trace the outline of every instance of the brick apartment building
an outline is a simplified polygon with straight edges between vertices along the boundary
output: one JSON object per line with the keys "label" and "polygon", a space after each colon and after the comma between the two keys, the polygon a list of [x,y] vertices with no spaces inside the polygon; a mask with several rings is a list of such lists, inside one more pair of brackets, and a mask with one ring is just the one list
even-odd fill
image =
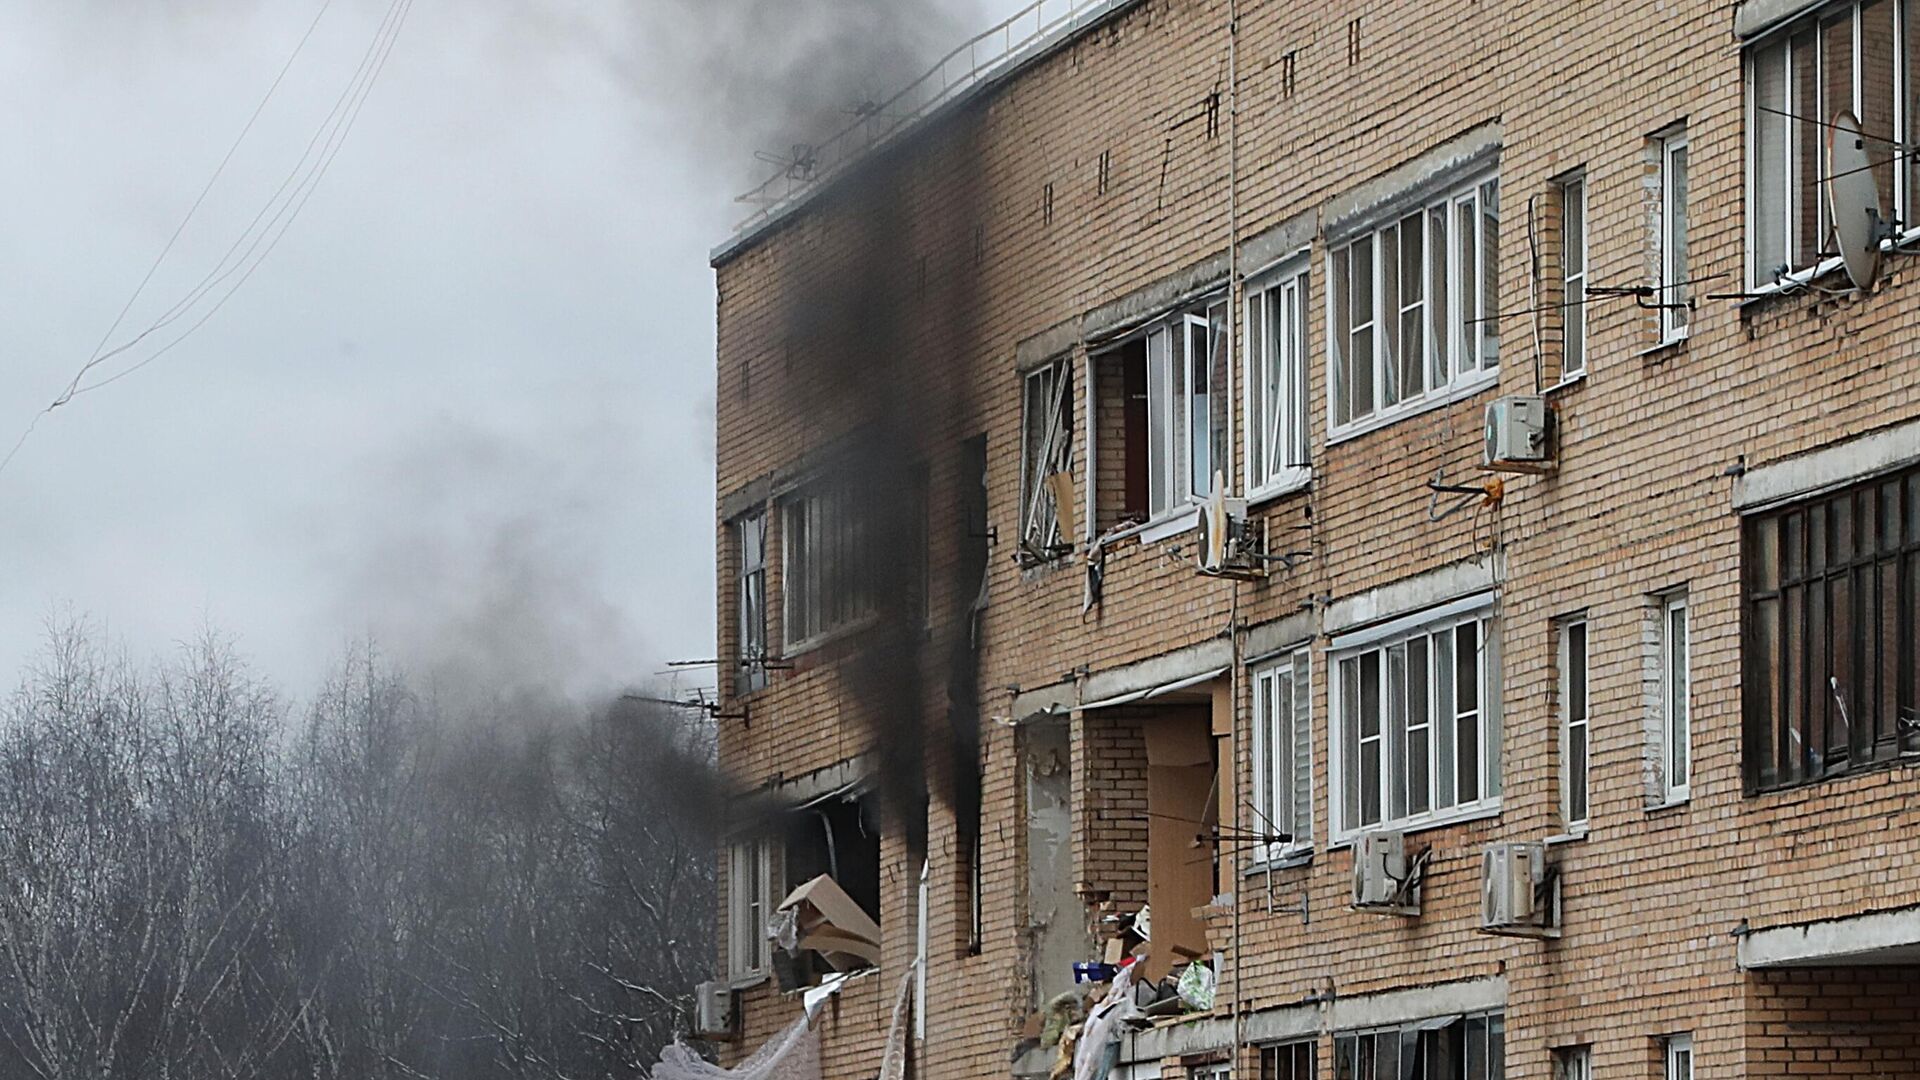
{"label": "brick apartment building", "polygon": [[[1151,904],[1154,965],[1204,955],[1218,970],[1214,1008],[1126,1034],[1113,1075],[1358,1080],[1920,1075],[1920,265],[1890,237],[1871,290],[1851,289],[1832,224],[1858,186],[1825,182],[1832,117],[1854,112],[1885,218],[1920,222],[1920,64],[1920,0],[1277,3],[1236,0],[1049,0],[1003,62],[899,124],[857,159],[797,164],[782,196],[716,251],[721,759],[744,788],[725,861],[721,938],[737,1024],[722,1056],[737,1062],[793,1024],[819,971],[766,943],[766,921],[788,890],[826,872],[880,925],[878,972],[846,980],[816,1019],[826,1077],[875,1076],[900,985],[917,980],[913,1074],[937,1079],[1045,1074],[1029,1020],[1102,953],[1114,916]],[[1485,469],[1489,405],[1523,429],[1536,397],[1552,422],[1545,468]],[[1247,504],[1239,544],[1206,573],[1200,516]],[[1506,932],[1488,932],[1488,873],[1518,873]],[[1356,863],[1388,869],[1387,893],[1356,907]]]}

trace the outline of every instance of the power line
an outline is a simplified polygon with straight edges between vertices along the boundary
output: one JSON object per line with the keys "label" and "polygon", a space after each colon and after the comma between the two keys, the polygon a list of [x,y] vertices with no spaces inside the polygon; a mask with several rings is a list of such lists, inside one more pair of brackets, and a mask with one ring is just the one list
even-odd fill
{"label": "power line", "polygon": [[[338,154],[387,63],[414,0],[392,0],[348,84],[312,136],[299,160],[215,266],[180,300],[133,338],[109,350],[107,345],[203,203],[330,8],[332,0],[325,1],[213,175],[96,348],[62,392],[48,406],[37,412],[0,463],[3,474],[45,416],[81,395],[118,381],[168,352],[207,323],[246,282],[271,253],[302,210]],[[242,275],[198,320],[173,340],[132,366],[96,382],[82,385],[87,373],[184,317],[210,292],[237,273]],[[243,244],[247,249],[228,267]]]}
{"label": "power line", "polygon": [[284,203],[235,264],[221,272],[232,252],[245,242],[254,225],[230,246],[228,253],[193,292],[133,340],[106,355],[110,356],[126,351],[151,334],[179,320],[217,286],[239,272],[241,276],[204,314],[176,337],[143,359],[112,375],[74,390],[67,400],[105,387],[134,373],[167,354],[211,320],[265,262],[302,211],[340,151],[385,66],[414,0],[394,0],[368,54],[373,66],[369,69],[365,58],[355,78],[327,118],[342,117],[329,133],[324,122],[300,160],[303,164],[324,135],[320,158],[300,177],[300,163],[253,220],[256,225],[296,177],[300,179]]}

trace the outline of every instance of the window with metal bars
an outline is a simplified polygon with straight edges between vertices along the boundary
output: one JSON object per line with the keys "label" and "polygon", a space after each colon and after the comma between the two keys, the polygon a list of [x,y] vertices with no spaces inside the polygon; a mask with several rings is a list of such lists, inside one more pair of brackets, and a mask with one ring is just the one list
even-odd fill
{"label": "window with metal bars", "polygon": [[1748,517],[1744,524],[1744,699],[1746,787],[1752,792],[1788,787],[1883,766],[1920,752],[1920,694],[1916,688],[1916,663],[1920,651],[1920,467]]}
{"label": "window with metal bars", "polygon": [[1295,1042],[1264,1046],[1259,1049],[1259,1080],[1315,1080],[1316,1058],[1316,1043],[1310,1039]]}
{"label": "window with metal bars", "polygon": [[1499,1080],[1504,1074],[1504,1018],[1501,1012],[1481,1015],[1440,1017],[1392,1028],[1337,1034],[1335,1041],[1335,1080]]}
{"label": "window with metal bars", "polygon": [[870,556],[856,485],[848,480],[815,483],[784,502],[783,543],[784,640],[789,654],[861,621],[873,613]]}

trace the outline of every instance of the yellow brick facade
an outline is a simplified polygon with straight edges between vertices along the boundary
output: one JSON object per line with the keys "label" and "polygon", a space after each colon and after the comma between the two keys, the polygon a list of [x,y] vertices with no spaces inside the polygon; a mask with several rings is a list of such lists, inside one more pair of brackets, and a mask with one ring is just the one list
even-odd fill
{"label": "yellow brick facade", "polygon": [[[921,655],[947,656],[968,597],[949,571],[963,534],[961,442],[985,435],[990,574],[980,629],[983,935],[973,954],[954,821],[935,779],[929,814],[928,1012],[916,1076],[1005,1077],[1029,1006],[1018,701],[1051,686],[1072,697],[1091,678],[1191,647],[1230,643],[1234,732],[1224,775],[1247,797],[1251,636],[1286,619],[1307,619],[1312,662],[1315,857],[1234,883],[1229,849],[1220,884],[1238,903],[1238,940],[1224,938],[1219,1017],[1281,1010],[1311,995],[1344,999],[1473,980],[1503,980],[1508,1077],[1549,1080],[1555,1047],[1590,1045],[1595,1077],[1659,1077],[1661,1037],[1691,1032],[1700,1078],[1837,1074],[1920,1078],[1920,966],[1757,973],[1739,969],[1737,932],[1920,904],[1920,774],[1901,766],[1772,794],[1747,795],[1742,774],[1741,531],[1732,474],[1920,418],[1920,293],[1913,262],[1896,258],[1873,294],[1701,301],[1685,344],[1657,349],[1648,314],[1627,298],[1590,304],[1587,376],[1548,394],[1560,425],[1556,471],[1507,479],[1501,503],[1434,520],[1428,482],[1481,483],[1481,414],[1496,396],[1536,391],[1533,321],[1502,320],[1498,386],[1347,439],[1328,435],[1327,242],[1315,224],[1308,258],[1312,484],[1252,511],[1311,557],[1256,582],[1198,576],[1191,534],[1108,547],[1102,601],[1084,612],[1084,548],[1049,566],[1016,563],[1021,483],[1021,347],[1139,291],[1226,260],[1229,252],[1475,130],[1498,130],[1500,305],[1516,311],[1560,294],[1529,287],[1528,205],[1549,248],[1557,238],[1552,179],[1584,168],[1592,283],[1640,285],[1652,267],[1651,134],[1684,121],[1691,154],[1690,251],[1703,291],[1739,292],[1746,241],[1746,117],[1733,5],[1695,0],[1272,4],[1227,0],[1138,0],[904,139],[872,164],[892,209],[879,236],[857,185],[841,185],[718,258],[718,604],[724,689],[738,648],[737,544],[725,514],[759,483],[776,492],[811,457],[870,420],[878,383],[927,469],[931,630]],[[1349,910],[1352,851],[1329,836],[1327,638],[1318,620],[1339,601],[1481,557],[1497,568],[1505,786],[1497,815],[1419,832],[1433,852],[1417,920]],[[858,757],[884,727],[847,673],[859,636],[782,659],[765,688],[726,701],[721,761],[745,787],[766,786]],[[1539,840],[1560,832],[1557,619],[1582,611],[1590,629],[1592,805],[1588,835],[1552,847],[1562,877],[1564,936],[1548,942],[1480,933],[1480,850],[1495,840]],[[1075,886],[1137,904],[1144,856],[1139,751],[1120,714],[1074,712]],[[895,985],[915,955],[918,865],[891,829],[882,847],[883,971],[848,984],[823,1019],[826,1076],[873,1076]],[[1649,810],[1649,661],[1656,595],[1682,587],[1690,598],[1694,762],[1690,801]],[[794,313],[813,285],[880,258],[905,344],[889,371],[841,372]],[[736,1060],[799,1015],[798,999],[764,982],[741,991]],[[1116,486],[1117,420],[1100,415],[1092,471],[1100,507]],[[769,530],[769,638],[780,653],[782,539],[778,513]],[[1069,331],[1079,424],[1095,352]],[[1546,317],[1537,350],[1546,383],[1558,377],[1557,327]],[[1334,1076],[1332,1034],[1319,1032],[1319,1074]],[[929,718],[946,709],[944,684],[923,688]],[[1247,1048],[1235,1075],[1257,1075]]]}

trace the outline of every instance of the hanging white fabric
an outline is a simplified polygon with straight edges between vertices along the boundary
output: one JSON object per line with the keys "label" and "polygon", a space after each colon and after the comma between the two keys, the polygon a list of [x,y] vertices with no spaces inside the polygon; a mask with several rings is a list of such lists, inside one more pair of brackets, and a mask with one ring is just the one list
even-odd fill
{"label": "hanging white fabric", "polygon": [[683,1042],[676,1041],[662,1052],[661,1060],[652,1073],[653,1080],[821,1080],[818,1032],[811,1027],[808,1017],[804,1014],[779,1036],[765,1044],[736,1068],[727,1069],[705,1061]]}

